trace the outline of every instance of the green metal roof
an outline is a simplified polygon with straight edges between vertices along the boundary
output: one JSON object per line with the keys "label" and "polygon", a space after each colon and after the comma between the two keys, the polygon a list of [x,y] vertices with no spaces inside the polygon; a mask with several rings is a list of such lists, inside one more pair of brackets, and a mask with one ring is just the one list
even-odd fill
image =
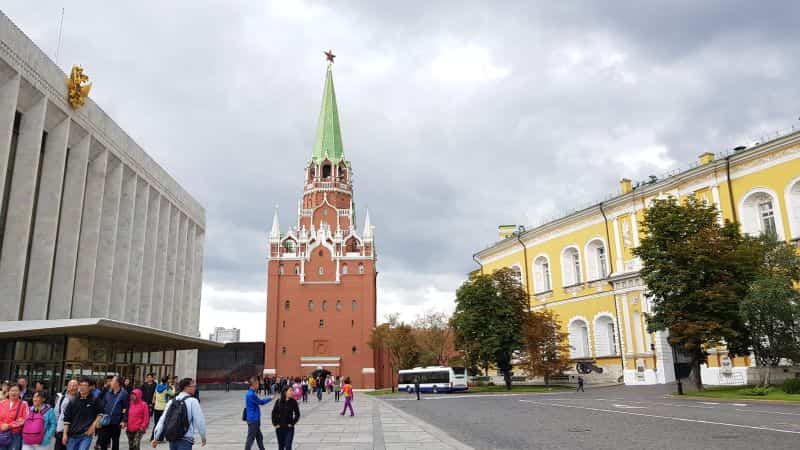
{"label": "green metal roof", "polygon": [[337,165],[344,158],[339,118],[332,76],[332,65],[328,64],[321,108],[315,142],[312,155],[313,162],[320,163],[326,159]]}

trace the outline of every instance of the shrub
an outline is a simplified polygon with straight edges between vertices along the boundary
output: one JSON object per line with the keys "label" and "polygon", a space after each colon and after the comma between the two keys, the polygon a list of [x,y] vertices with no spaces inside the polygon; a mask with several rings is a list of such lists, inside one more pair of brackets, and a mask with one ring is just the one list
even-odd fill
{"label": "shrub", "polygon": [[800,394],[800,378],[794,378],[792,379],[786,379],[781,387],[783,391],[789,394]]}
{"label": "shrub", "polygon": [[767,386],[758,386],[748,389],[744,389],[743,392],[745,395],[754,396],[765,396],[769,394],[771,387]]}

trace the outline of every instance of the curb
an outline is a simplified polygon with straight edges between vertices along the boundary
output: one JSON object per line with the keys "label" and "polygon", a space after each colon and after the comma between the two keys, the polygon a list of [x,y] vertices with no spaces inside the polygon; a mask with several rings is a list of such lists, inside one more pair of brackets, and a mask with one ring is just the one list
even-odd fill
{"label": "curb", "polygon": [[668,398],[678,399],[715,402],[726,403],[737,403],[748,402],[766,404],[786,405],[793,406],[800,406],[800,400],[788,400],[766,399],[744,398],[733,399],[729,398],[720,398],[701,396],[697,396],[685,394],[684,395],[670,394]]}
{"label": "curb", "polygon": [[455,439],[444,431],[407,413],[402,411],[377,397],[371,396],[372,399],[380,403],[380,407],[385,409],[409,422],[418,426],[445,444],[457,450],[473,450],[475,449]]}

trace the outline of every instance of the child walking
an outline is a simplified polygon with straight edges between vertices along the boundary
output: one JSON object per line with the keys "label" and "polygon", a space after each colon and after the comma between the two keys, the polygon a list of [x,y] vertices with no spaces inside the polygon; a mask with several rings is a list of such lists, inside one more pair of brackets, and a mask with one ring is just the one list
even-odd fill
{"label": "child walking", "polygon": [[350,378],[346,377],[344,381],[344,385],[341,391],[345,398],[345,402],[344,407],[340,415],[345,415],[345,412],[349,407],[350,411],[350,417],[354,416],[353,406],[352,408],[353,391]]}

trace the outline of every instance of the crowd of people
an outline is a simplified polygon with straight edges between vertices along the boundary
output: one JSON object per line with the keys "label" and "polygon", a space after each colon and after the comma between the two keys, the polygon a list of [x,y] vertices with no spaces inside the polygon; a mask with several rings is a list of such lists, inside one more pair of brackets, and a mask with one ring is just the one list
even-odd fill
{"label": "crowd of people", "polygon": [[[171,450],[190,450],[199,434],[202,446],[206,445],[206,426],[195,381],[190,378],[166,377],[156,380],[153,374],[148,374],[144,383],[137,387],[127,378],[116,375],[107,376],[102,385],[88,376],[69,380],[63,390],[52,396],[41,382],[36,382],[31,390],[25,377],[0,384],[0,450],[119,450],[121,433],[126,433],[129,450],[140,450],[144,439],[154,448],[165,441]],[[260,407],[275,400],[271,414],[271,422],[275,430],[279,450],[291,450],[295,426],[300,418],[299,403],[308,403],[310,394],[316,396],[318,403],[333,393],[333,401],[338,402],[344,396],[343,416],[348,411],[354,416],[352,404],[354,392],[349,378],[322,372],[312,376],[296,377],[250,377],[241,419],[247,423],[246,450],[255,442],[260,450],[264,450]],[[230,390],[230,378],[225,388]]]}
{"label": "crowd of people", "polygon": [[[279,450],[291,450],[294,437],[294,428],[300,417],[299,403],[308,403],[309,394],[314,394],[318,402],[322,402],[325,395],[334,394],[334,401],[338,402],[343,395],[345,406],[340,415],[345,415],[346,411],[350,410],[350,416],[354,416],[352,401],[354,393],[349,377],[334,376],[328,373],[318,371],[315,375],[304,377],[270,377],[252,376],[249,380],[249,388],[245,398],[245,406],[242,419],[247,422],[248,428],[245,450],[250,450],[254,442],[260,450],[264,450],[263,437],[261,430],[260,406],[264,405],[275,399],[271,417],[272,424],[275,430]],[[230,391],[230,378],[225,389]],[[261,398],[261,394],[275,396]]]}
{"label": "crowd of people", "polygon": [[102,386],[93,378],[70,379],[62,392],[51,395],[39,381],[30,389],[26,377],[20,377],[14,382],[3,382],[0,386],[0,450],[62,450],[119,449],[121,433],[125,432],[130,450],[139,450],[152,420],[154,427],[149,439],[153,447],[166,440],[171,450],[190,450],[197,432],[205,445],[205,421],[198,401],[195,382],[190,378],[164,377],[156,383],[153,374],[148,374],[144,383],[139,387],[133,386],[131,380],[117,375],[107,375]]}

